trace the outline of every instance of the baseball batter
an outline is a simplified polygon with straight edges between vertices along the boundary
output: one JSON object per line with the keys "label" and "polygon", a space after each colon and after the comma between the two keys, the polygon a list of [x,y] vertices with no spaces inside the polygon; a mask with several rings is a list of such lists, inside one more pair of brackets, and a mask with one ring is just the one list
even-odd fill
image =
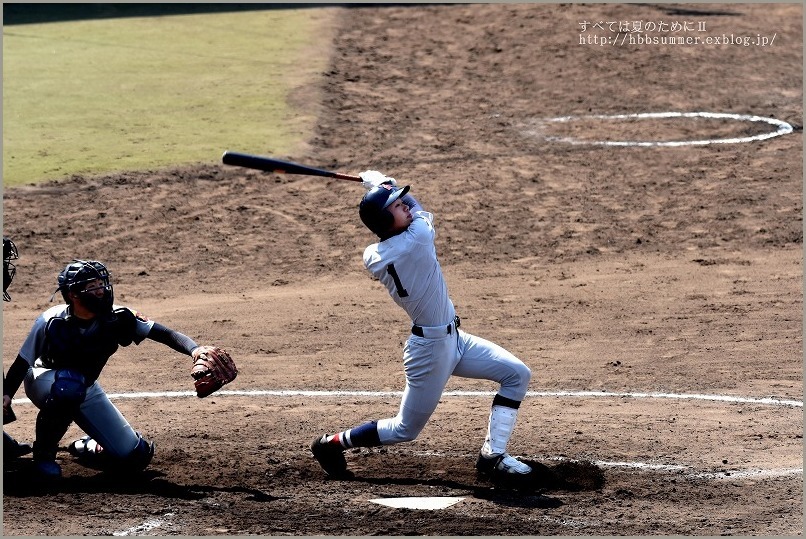
{"label": "baseball batter", "polygon": [[344,449],[394,444],[416,439],[434,411],[450,375],[495,381],[501,385],[492,403],[487,432],[476,463],[476,469],[481,476],[494,481],[526,481],[532,474],[532,467],[507,454],[506,448],[514,429],[519,406],[526,393],[531,374],[527,366],[504,348],[460,329],[460,320],[455,311],[437,257],[434,243],[435,233],[432,214],[425,211],[409,192],[410,186],[398,187],[396,181],[376,171],[366,171],[360,174],[367,192],[360,201],[359,212],[362,222],[381,240],[367,247],[363,256],[365,266],[384,286],[392,298],[410,316],[413,326],[402,353],[406,383],[398,413],[395,417],[374,421],[331,435],[326,434],[316,438],[311,445],[313,455],[328,475],[335,478],[351,477],[344,454]]}
{"label": "baseball batter", "polygon": [[[77,260],[65,267],[58,276],[58,286],[65,303],[49,308],[38,317],[4,380],[3,411],[10,409],[12,397],[24,381],[26,395],[39,409],[36,421],[33,455],[34,470],[45,479],[61,477],[61,468],[56,461],[58,445],[73,420],[88,435],[70,444],[69,451],[83,463],[109,471],[120,472],[139,472],[146,468],[153,457],[155,445],[136,432],[110,400],[98,382],[98,378],[107,362],[120,346],[139,344],[148,337],[194,359],[193,376],[197,379],[197,389],[210,370],[222,371],[213,366],[202,372],[216,349],[198,345],[190,337],[161,325],[126,307],[115,305],[110,273],[102,262]],[[219,387],[236,376],[237,371],[232,363],[230,372],[204,391]]]}

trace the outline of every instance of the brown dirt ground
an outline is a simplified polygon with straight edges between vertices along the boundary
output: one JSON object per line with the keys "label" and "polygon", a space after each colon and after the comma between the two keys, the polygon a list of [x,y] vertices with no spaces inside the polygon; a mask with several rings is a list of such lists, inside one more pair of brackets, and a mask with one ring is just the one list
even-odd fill
{"label": "brown dirt ground", "polygon": [[[437,216],[438,250],[464,329],[503,344],[533,369],[532,391],[656,392],[802,400],[802,7],[794,4],[608,5],[481,4],[337,9],[331,67],[323,75],[318,132],[299,155],[277,156],[347,172],[376,168],[411,184],[422,203]],[[446,396],[418,441],[348,456],[355,481],[327,481],[306,449],[313,436],[396,413],[397,397],[219,395],[201,401],[193,397],[117,399],[128,420],[157,443],[157,454],[144,478],[124,484],[78,465],[63,452],[64,480],[48,490],[29,483],[23,469],[4,473],[3,535],[247,535],[802,535],[802,471],[802,432],[802,407],[711,400],[537,395],[524,402],[510,450],[559,470],[562,463],[590,460],[603,472],[604,484],[514,493],[479,482],[471,469],[486,426],[489,396]],[[114,273],[117,300],[203,342],[229,348],[242,371],[229,390],[402,390],[401,348],[408,331],[407,319],[363,269],[360,254],[373,237],[358,222],[356,207],[362,191],[353,183],[201,165],[167,170],[137,171],[100,178],[78,177],[4,192],[4,229],[22,251],[10,303],[4,305],[3,365],[7,371],[34,317],[48,306],[57,271],[73,257],[103,259]],[[778,118],[795,125],[794,133],[761,142],[668,148],[613,148],[548,142],[532,129],[541,119],[567,115],[663,111],[728,112]],[[580,46],[581,21],[704,21],[709,36],[777,35],[774,46]],[[100,378],[107,392],[190,391],[189,360],[150,341],[118,352]],[[723,122],[614,122],[607,128],[650,141],[732,134]],[[368,502],[375,497],[462,496],[465,500],[443,511],[391,509]],[[22,401],[7,432],[30,442],[36,409]],[[489,382],[454,379],[447,389],[493,392]],[[757,132],[759,126],[736,122],[734,137]],[[257,140],[254,148],[228,148],[269,155]],[[604,130],[600,122],[588,121],[589,133]],[[587,32],[613,38],[607,29]]]}

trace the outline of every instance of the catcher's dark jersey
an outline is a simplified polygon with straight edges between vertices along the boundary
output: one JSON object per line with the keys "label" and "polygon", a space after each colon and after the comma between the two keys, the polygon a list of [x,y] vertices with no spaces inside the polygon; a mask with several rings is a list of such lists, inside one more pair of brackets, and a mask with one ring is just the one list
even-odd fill
{"label": "catcher's dark jersey", "polygon": [[32,366],[55,369],[68,368],[81,372],[90,383],[97,379],[106,363],[119,347],[142,342],[150,332],[155,323],[128,308],[115,305],[111,313],[86,321],[72,316],[66,304],[61,304],[48,309],[37,318],[28,336],[20,349],[19,355]]}

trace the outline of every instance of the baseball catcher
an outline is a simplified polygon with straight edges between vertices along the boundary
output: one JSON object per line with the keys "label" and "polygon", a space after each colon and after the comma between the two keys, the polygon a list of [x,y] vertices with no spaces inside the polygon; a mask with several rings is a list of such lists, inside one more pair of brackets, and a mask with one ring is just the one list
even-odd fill
{"label": "baseball catcher", "polygon": [[[3,272],[4,276],[3,293],[3,301],[10,301],[10,296],[7,291],[16,273],[16,266],[13,261],[19,258],[17,248],[13,241],[9,238],[3,236]],[[19,443],[10,435],[3,431],[3,459],[4,463],[10,463],[19,457],[27,454],[32,451],[32,447],[28,444]],[[4,398],[3,405],[3,425],[16,421],[16,416],[11,405],[10,398],[7,403]]]}
{"label": "baseball catcher", "polygon": [[343,451],[353,447],[368,447],[395,444],[416,439],[437,407],[446,384],[452,375],[494,381],[500,386],[492,402],[487,431],[476,462],[477,473],[496,484],[531,484],[534,476],[530,466],[507,453],[507,445],[514,429],[519,407],[526,394],[531,375],[530,369],[519,359],[500,346],[462,330],[436,255],[434,219],[409,192],[410,186],[398,187],[396,181],[376,171],[360,173],[366,192],[359,205],[359,218],[379,239],[364,250],[363,259],[365,267],[383,286],[396,304],[404,310],[412,322],[411,333],[403,349],[406,383],[398,414],[394,417],[369,422],[331,435],[325,434],[313,440],[311,448],[314,457],[329,476],[337,478],[350,477]]}
{"label": "baseball catcher", "polygon": [[138,345],[147,338],[193,358],[192,375],[199,397],[207,396],[235,378],[237,371],[230,356],[218,348],[197,345],[193,339],[156,322],[129,308],[115,304],[111,276],[105,265],[98,261],[75,260],[58,273],[56,293],[60,292],[65,302],[45,310],[35,321],[4,381],[4,403],[11,398],[23,382],[26,394],[38,408],[33,449],[34,471],[46,480],[61,477],[61,466],[55,461],[59,443],[73,420],[87,435],[68,445],[68,451],[86,465],[113,472],[134,473],[144,470],[153,458],[155,445],[134,429],[110,400],[98,382],[98,378],[107,362],[120,346]]}

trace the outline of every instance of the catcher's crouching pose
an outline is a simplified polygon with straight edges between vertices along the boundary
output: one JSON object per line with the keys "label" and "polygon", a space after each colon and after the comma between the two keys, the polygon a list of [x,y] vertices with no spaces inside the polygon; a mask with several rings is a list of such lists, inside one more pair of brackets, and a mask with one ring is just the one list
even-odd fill
{"label": "catcher's crouching pose", "polygon": [[66,302],[47,310],[38,317],[4,380],[3,407],[10,407],[12,397],[24,381],[26,395],[39,408],[33,450],[34,470],[46,478],[60,477],[61,469],[56,460],[58,445],[73,420],[88,435],[70,444],[68,450],[82,462],[104,470],[118,472],[138,472],[145,469],[153,457],[155,445],[136,432],[106,395],[97,380],[105,364],[121,345],[139,344],[147,337],[195,359],[191,372],[199,398],[206,396],[235,378],[237,370],[229,355],[221,349],[198,345],[190,337],[150,320],[131,309],[113,304],[113,289],[107,268],[101,262],[77,260],[66,266],[58,276],[58,289]]}

